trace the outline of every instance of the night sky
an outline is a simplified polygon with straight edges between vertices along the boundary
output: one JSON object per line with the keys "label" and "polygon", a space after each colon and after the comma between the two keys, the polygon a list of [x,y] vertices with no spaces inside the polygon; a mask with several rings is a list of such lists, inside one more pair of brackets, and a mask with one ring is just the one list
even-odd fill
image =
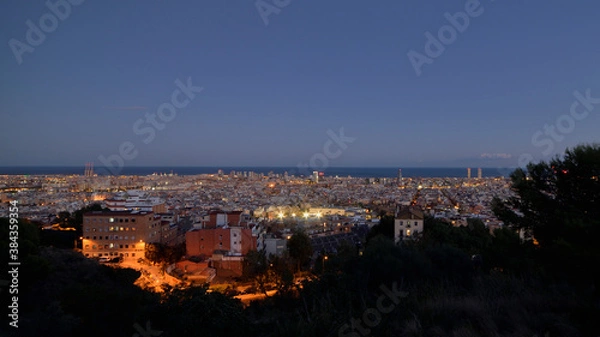
{"label": "night sky", "polygon": [[[56,9],[63,18],[55,28],[45,1],[4,1],[0,7],[0,74],[0,166],[25,165],[80,165],[118,154],[124,147],[124,165],[231,166],[294,166],[322,154],[332,166],[393,166],[403,167],[519,166],[519,158],[547,159],[579,143],[600,141],[600,4],[597,0],[497,1],[448,0],[318,1],[296,0],[192,1],[89,1]],[[28,29],[28,20],[38,29],[42,24],[48,30],[43,41]],[[420,55],[427,61],[416,70],[407,54]],[[336,142],[330,139],[341,130],[354,141]],[[574,91],[587,95],[595,99],[576,104]],[[185,93],[176,90],[190,81],[194,89]],[[427,31],[436,39],[426,51]],[[450,24],[447,16],[455,19],[456,28],[443,27]],[[440,29],[446,45],[438,43]],[[162,122],[156,115],[159,109],[165,118]],[[468,25],[459,19],[469,17]],[[146,121],[154,116],[155,124]]]}

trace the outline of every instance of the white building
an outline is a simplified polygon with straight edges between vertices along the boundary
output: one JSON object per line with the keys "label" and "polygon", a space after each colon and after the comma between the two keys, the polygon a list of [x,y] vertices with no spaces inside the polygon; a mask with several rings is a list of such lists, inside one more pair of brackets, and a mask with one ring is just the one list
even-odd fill
{"label": "white building", "polygon": [[395,243],[405,240],[412,240],[423,232],[424,224],[424,215],[422,209],[416,206],[400,206],[397,210],[395,219],[394,234]]}

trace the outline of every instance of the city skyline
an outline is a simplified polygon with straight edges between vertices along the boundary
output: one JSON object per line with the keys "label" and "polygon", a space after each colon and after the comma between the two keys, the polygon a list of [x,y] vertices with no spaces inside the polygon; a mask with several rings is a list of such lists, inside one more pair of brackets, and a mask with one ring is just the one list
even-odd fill
{"label": "city skyline", "polygon": [[[313,167],[518,167],[529,161],[547,160],[578,144],[598,142],[599,71],[594,65],[600,54],[600,46],[592,42],[600,25],[594,16],[600,5],[592,0],[569,4],[551,0],[540,6],[533,2],[513,3],[485,1],[381,2],[368,4],[353,2],[318,4],[282,0],[279,7],[256,7],[256,3],[239,4],[182,2],[122,3],[110,7],[88,1],[54,1],[54,8],[41,2],[3,5],[1,17],[3,27],[0,37],[5,41],[0,68],[4,76],[0,105],[3,117],[1,139],[2,166],[80,166],[92,161],[100,169],[103,160],[120,156],[124,166],[252,166],[296,167],[301,162]],[[48,15],[58,17],[55,28],[52,22]],[[353,141],[334,142],[345,136]]]}

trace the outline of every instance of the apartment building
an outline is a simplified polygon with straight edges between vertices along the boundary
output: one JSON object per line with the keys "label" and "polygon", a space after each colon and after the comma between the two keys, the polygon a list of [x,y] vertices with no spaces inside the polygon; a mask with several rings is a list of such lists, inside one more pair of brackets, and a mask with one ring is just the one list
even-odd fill
{"label": "apartment building", "polygon": [[199,255],[210,256],[216,251],[226,252],[229,255],[237,255],[239,256],[247,254],[249,250],[256,250],[257,244],[256,237],[252,236],[252,230],[246,228],[233,227],[229,228],[203,229],[194,229],[186,233],[186,251],[188,256],[197,256]]}
{"label": "apartment building", "polygon": [[161,241],[161,217],[152,212],[128,211],[98,211],[84,214],[83,223],[83,254],[87,257],[109,257],[113,256],[132,257],[144,257],[145,247],[145,243],[153,243]]}

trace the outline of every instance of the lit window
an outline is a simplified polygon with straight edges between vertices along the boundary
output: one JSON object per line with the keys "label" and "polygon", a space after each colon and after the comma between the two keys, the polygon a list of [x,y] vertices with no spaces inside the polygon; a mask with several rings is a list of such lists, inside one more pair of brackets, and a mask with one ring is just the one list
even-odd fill
{"label": "lit window", "polygon": [[406,232],[406,236],[410,236],[411,234],[411,230],[407,230]]}
{"label": "lit window", "polygon": [[85,249],[89,249],[89,245],[85,245]]}
{"label": "lit window", "polygon": [[109,248],[114,248],[114,244],[112,242],[110,245],[109,243]]}
{"label": "lit window", "polygon": [[115,219],[113,218],[109,218],[109,222],[111,223],[115,222]]}

